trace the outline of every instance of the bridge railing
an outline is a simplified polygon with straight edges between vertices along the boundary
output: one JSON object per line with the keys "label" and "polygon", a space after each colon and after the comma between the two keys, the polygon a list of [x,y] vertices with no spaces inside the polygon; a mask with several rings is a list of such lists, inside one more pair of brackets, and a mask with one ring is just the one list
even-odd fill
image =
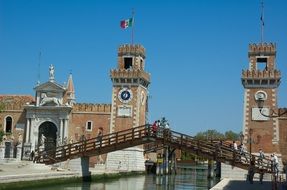
{"label": "bridge railing", "polygon": [[[209,159],[217,160],[223,162],[227,162],[232,165],[239,166],[246,169],[253,163],[255,168],[259,170],[271,171],[270,159],[267,158],[260,160],[258,156],[247,153],[242,154],[238,151],[233,150],[228,144],[219,144],[218,142],[199,140],[191,136],[180,133],[175,131],[160,127],[154,132],[150,124],[145,125],[116,132],[89,139],[87,139],[73,143],[57,147],[56,149],[48,150],[40,152],[38,159],[42,162],[49,163],[47,162],[53,163],[83,156],[89,156],[96,155],[122,149],[128,145],[133,146],[150,142],[152,139],[163,146],[171,146],[191,152]],[[138,143],[134,142],[138,141]]]}
{"label": "bridge railing", "polygon": [[73,158],[83,156],[92,151],[99,150],[104,147],[112,146],[116,146],[123,143],[146,137],[150,134],[150,125],[145,125],[137,127],[104,135],[89,139],[84,139],[81,141],[76,142],[57,147],[56,149],[45,150],[40,152],[38,158],[37,157],[38,162],[47,162],[49,161],[54,162],[58,162],[64,160],[68,158]]}
{"label": "bridge railing", "polygon": [[271,160],[267,158],[261,159],[259,156],[251,154],[247,152],[241,152],[230,147],[230,145],[225,143],[221,144],[218,142],[199,140],[191,136],[180,133],[172,130],[160,128],[159,131],[163,131],[157,137],[162,139],[163,144],[169,144],[187,150],[196,154],[211,158],[221,161],[226,162],[230,164],[239,166],[246,169],[252,165],[258,171],[263,170],[271,173]]}

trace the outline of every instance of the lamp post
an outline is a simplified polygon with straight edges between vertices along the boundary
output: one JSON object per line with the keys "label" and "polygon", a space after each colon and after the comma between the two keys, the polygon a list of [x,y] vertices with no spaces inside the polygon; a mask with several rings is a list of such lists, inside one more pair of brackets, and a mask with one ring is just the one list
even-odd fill
{"label": "lamp post", "polygon": [[243,144],[244,136],[241,132],[240,135],[241,136],[239,136],[241,144]]}

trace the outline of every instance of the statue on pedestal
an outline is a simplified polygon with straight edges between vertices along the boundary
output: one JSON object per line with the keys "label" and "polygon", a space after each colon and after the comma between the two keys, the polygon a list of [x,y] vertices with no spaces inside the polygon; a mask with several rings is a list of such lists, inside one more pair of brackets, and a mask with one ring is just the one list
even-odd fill
{"label": "statue on pedestal", "polygon": [[43,133],[41,136],[40,142],[40,146],[41,148],[45,148],[45,144],[46,138]]}
{"label": "statue on pedestal", "polygon": [[54,81],[55,77],[54,76],[54,66],[51,64],[49,68],[49,79],[50,81]]}

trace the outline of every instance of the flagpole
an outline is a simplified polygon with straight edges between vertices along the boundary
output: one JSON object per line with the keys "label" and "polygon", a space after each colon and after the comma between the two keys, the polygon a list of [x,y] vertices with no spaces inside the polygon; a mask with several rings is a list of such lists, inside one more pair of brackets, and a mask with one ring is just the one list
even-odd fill
{"label": "flagpole", "polygon": [[134,9],[132,9],[132,26],[131,39],[131,43],[133,46],[134,40]]}
{"label": "flagpole", "polygon": [[264,5],[263,0],[261,2],[261,43],[263,43],[263,39],[264,29]]}

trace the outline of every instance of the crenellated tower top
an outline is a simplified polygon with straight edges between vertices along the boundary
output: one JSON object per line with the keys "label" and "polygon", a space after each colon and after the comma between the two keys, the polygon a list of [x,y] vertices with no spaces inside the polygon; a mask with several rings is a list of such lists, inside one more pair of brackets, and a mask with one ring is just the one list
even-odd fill
{"label": "crenellated tower top", "polygon": [[276,44],[274,43],[260,43],[258,44],[249,44],[248,59],[249,57],[249,69],[245,70],[242,71],[242,83],[245,88],[276,88],[278,87],[280,83],[281,75],[280,71],[276,69]]}
{"label": "crenellated tower top", "polygon": [[142,45],[136,44],[135,45],[131,44],[124,44],[126,45],[121,45],[118,50],[118,56],[128,55],[135,56],[142,56],[140,57],[145,58],[145,49]]}
{"label": "crenellated tower top", "polygon": [[148,87],[148,86],[150,82],[150,74],[145,71],[145,48],[141,45],[135,44],[124,44],[126,45],[121,45],[118,49],[118,66],[117,68],[110,71],[110,75],[112,80],[114,84],[127,85],[136,84],[140,84],[146,87]]}
{"label": "crenellated tower top", "polygon": [[249,54],[248,52],[249,57],[252,56],[256,56],[271,55],[275,56],[276,54],[276,44],[272,43],[261,43],[257,44],[249,44]]}

